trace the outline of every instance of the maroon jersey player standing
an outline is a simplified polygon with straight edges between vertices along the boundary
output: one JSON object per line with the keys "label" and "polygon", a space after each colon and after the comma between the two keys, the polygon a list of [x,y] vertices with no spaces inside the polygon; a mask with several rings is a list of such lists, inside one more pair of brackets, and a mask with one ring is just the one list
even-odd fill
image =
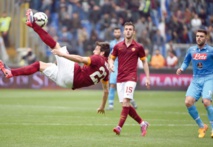
{"label": "maroon jersey player standing", "polygon": [[128,115],[129,115],[136,121],[140,124],[141,130],[141,135],[144,136],[146,135],[148,126],[149,126],[148,122],[144,121],[137,113],[135,109],[130,105],[130,100],[133,99],[133,96],[136,85],[137,77],[137,66],[138,58],[140,58],[143,64],[144,69],[146,76],[146,85],[148,89],[150,85],[149,69],[144,50],[143,46],[135,41],[133,38],[135,33],[135,28],[132,22],[126,22],[124,25],[124,41],[120,42],[116,44],[110,56],[109,63],[109,67],[110,71],[113,71],[114,67],[114,61],[117,56],[118,58],[118,71],[117,84],[117,88],[119,100],[122,105],[122,109],[119,122],[117,127],[116,127],[112,130],[118,135],[119,135]]}
{"label": "maroon jersey player standing", "polygon": [[[27,25],[33,28],[34,30],[40,37],[52,50],[52,53],[56,56],[57,65],[52,63],[46,63],[38,61],[28,66],[20,68],[14,69],[10,69],[0,60],[0,70],[2,70],[6,78],[10,78],[15,76],[26,75],[30,75],[36,72],[40,71],[46,76],[60,86],[63,87],[75,89],[90,86],[98,83],[102,80],[102,86],[104,90],[103,99],[101,104],[97,111],[100,113],[104,113],[105,106],[108,96],[108,77],[109,75],[107,59],[110,51],[109,44],[105,42],[97,42],[95,48],[93,52],[94,55],[87,57],[83,57],[78,55],[68,54],[66,47],[60,47],[59,43],[55,42],[49,34],[41,28],[41,27],[34,23],[33,19],[33,15],[31,10],[27,10]],[[83,63],[84,65],[82,67],[77,63]]]}

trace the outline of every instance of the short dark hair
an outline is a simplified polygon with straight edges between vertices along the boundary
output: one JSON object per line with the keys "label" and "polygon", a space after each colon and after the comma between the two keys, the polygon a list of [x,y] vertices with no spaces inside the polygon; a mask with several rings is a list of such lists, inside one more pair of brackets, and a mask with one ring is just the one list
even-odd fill
{"label": "short dark hair", "polygon": [[110,52],[110,46],[108,42],[101,42],[97,41],[96,44],[96,45],[101,47],[101,51],[106,53],[103,54],[105,55],[103,56],[108,57]]}
{"label": "short dark hair", "polygon": [[169,52],[176,56],[176,52],[172,49],[172,50],[167,51]]}
{"label": "short dark hair", "polygon": [[135,28],[134,24],[130,21],[131,22],[125,22],[124,27],[127,26],[133,26],[134,31],[135,29]]}
{"label": "short dark hair", "polygon": [[205,34],[206,36],[208,32],[206,31],[208,30],[203,29],[199,29],[195,32],[198,33],[196,32],[201,32]]}
{"label": "short dark hair", "polygon": [[120,30],[122,29],[118,27],[114,27],[113,30]]}

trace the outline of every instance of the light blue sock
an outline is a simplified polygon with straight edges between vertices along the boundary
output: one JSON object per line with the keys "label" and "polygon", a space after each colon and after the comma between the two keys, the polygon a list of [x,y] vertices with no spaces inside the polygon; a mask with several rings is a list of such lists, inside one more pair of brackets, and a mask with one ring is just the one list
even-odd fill
{"label": "light blue sock", "polygon": [[213,131],[213,106],[211,105],[207,107],[206,108],[208,114],[208,118],[210,122],[212,129]]}
{"label": "light blue sock", "polygon": [[195,105],[192,106],[187,108],[189,113],[191,116],[196,122],[200,128],[203,127],[204,127],[204,125],[202,121],[203,120],[201,120]]}
{"label": "light blue sock", "polygon": [[114,104],[115,90],[115,88],[110,87],[109,92],[108,99],[109,105],[113,106]]}

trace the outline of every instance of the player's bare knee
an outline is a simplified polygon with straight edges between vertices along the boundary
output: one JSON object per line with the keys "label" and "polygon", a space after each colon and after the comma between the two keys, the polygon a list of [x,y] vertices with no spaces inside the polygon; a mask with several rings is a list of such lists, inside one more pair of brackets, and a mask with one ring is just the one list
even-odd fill
{"label": "player's bare knee", "polygon": [[40,67],[40,71],[42,72],[45,68],[45,64],[47,64],[41,61],[39,61]]}
{"label": "player's bare knee", "polygon": [[193,105],[195,101],[194,98],[190,97],[186,97],[185,102],[186,107],[189,107]]}
{"label": "player's bare knee", "polygon": [[125,107],[129,107],[130,105],[130,99],[126,99],[126,97],[123,101],[122,106]]}
{"label": "player's bare knee", "polygon": [[116,84],[110,84],[111,89],[112,88],[116,88]]}
{"label": "player's bare knee", "polygon": [[51,63],[47,63],[40,61],[39,60],[40,66],[40,71],[43,72],[47,67],[51,66]]}
{"label": "player's bare knee", "polygon": [[211,105],[211,101],[209,99],[205,99],[205,97],[202,101],[205,107],[207,107]]}

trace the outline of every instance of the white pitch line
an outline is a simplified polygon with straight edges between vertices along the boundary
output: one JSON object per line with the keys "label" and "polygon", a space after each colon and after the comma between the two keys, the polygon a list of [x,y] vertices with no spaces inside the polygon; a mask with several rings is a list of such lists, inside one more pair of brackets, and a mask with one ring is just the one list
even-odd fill
{"label": "white pitch line", "polygon": [[[155,113],[166,114],[179,115],[189,115],[189,113],[187,111],[183,112],[169,111],[163,111],[149,110],[141,110],[142,113],[146,112],[147,114],[147,112],[150,113],[148,112]],[[207,115],[207,111],[206,113],[199,113],[199,115]]]}
{"label": "white pitch line", "polygon": [[[15,125],[30,126],[113,126],[116,124],[95,124],[97,123],[91,124],[75,124],[69,123],[69,124],[53,123],[13,123],[7,122],[9,123],[0,123],[0,125]],[[159,126],[172,127],[187,127],[192,126],[190,127],[194,126],[193,127],[197,125],[195,124],[150,124],[150,126],[154,126],[155,127]],[[140,126],[137,124],[125,124],[125,126]]]}

